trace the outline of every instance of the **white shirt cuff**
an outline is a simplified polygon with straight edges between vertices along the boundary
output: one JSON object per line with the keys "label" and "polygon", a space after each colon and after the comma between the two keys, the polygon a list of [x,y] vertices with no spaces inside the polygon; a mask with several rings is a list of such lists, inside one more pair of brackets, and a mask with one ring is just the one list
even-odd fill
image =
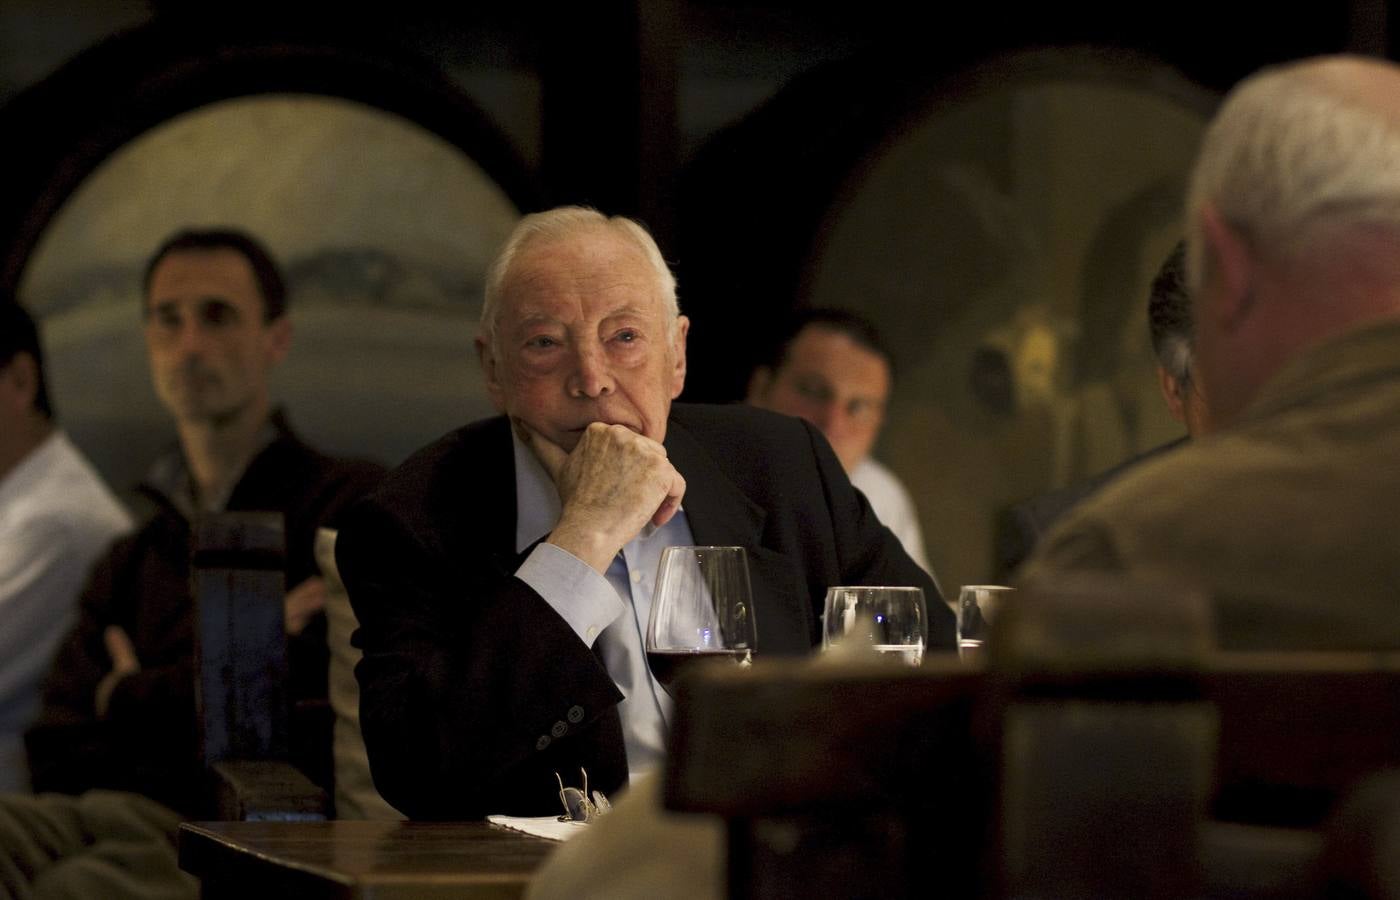
{"label": "white shirt cuff", "polygon": [[607,578],[569,552],[553,544],[542,542],[532,550],[515,574],[522,581],[537,592],[569,625],[584,643],[591,647],[602,630],[622,614],[626,607]]}

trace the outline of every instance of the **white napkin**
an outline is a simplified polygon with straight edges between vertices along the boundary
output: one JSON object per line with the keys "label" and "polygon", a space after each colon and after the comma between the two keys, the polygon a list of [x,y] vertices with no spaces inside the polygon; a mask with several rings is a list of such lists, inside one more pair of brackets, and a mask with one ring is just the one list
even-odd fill
{"label": "white napkin", "polygon": [[555,841],[565,841],[587,827],[586,823],[570,821],[559,821],[556,816],[533,817],[517,817],[501,815],[493,815],[486,818],[490,823],[527,834]]}

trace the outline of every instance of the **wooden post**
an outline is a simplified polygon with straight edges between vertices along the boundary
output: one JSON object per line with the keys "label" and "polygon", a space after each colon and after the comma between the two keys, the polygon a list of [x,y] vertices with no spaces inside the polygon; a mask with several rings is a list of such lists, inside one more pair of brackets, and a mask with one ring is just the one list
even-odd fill
{"label": "wooden post", "polygon": [[284,525],[281,513],[244,512],[207,515],[198,522],[191,571],[196,608],[195,664],[197,705],[204,765],[208,766],[227,760],[288,758],[287,658],[284,621],[285,571]]}

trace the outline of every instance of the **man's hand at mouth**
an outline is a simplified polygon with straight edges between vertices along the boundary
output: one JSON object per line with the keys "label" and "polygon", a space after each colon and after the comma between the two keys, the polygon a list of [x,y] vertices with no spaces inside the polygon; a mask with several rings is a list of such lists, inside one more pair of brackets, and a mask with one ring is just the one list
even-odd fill
{"label": "man's hand at mouth", "polygon": [[511,419],[518,435],[532,450],[555,483],[562,502],[561,518],[547,540],[581,559],[600,573],[604,574],[619,550],[648,524],[665,525],[679,508],[686,486],[683,477],[670,465],[664,446],[622,425],[591,424],[585,429],[573,451],[566,451],[518,419]]}

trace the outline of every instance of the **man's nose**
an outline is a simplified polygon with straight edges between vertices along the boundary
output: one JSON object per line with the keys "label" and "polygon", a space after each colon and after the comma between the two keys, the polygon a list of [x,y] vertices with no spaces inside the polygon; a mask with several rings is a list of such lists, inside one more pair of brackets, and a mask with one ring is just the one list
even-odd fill
{"label": "man's nose", "polygon": [[570,396],[594,398],[612,393],[615,385],[608,360],[600,348],[590,347],[582,347],[578,352],[576,366],[569,385]]}
{"label": "man's nose", "polygon": [[827,400],[816,405],[813,411],[813,423],[825,434],[830,435],[841,426],[841,412],[840,405],[834,400]]}
{"label": "man's nose", "polygon": [[206,330],[201,323],[193,319],[188,319],[181,322],[176,337],[176,349],[184,356],[200,356],[206,348],[207,338]]}

